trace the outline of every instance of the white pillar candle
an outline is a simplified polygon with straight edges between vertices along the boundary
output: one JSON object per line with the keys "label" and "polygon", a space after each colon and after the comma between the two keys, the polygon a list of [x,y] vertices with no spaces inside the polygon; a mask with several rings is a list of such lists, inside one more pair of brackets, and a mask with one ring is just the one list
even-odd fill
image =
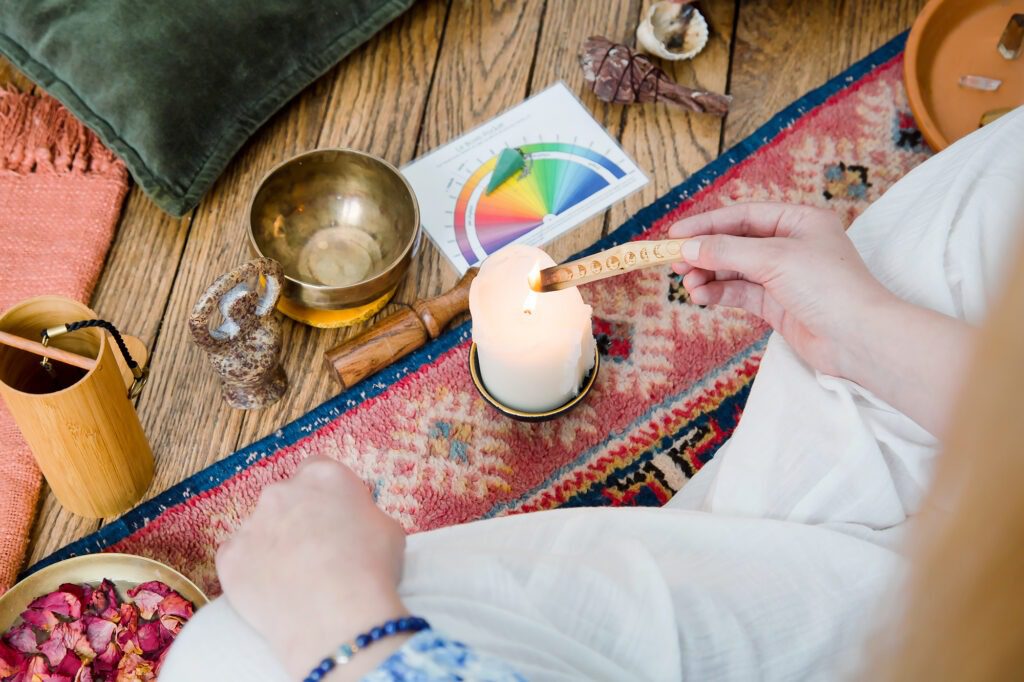
{"label": "white pillar candle", "polygon": [[556,292],[536,293],[529,288],[528,279],[531,272],[556,264],[550,256],[540,249],[524,245],[509,245],[486,259],[471,286],[469,299],[481,378],[489,393],[502,404],[525,412],[543,412],[559,407],[578,395],[583,380],[594,366],[595,348],[591,319],[592,310],[575,287]]}

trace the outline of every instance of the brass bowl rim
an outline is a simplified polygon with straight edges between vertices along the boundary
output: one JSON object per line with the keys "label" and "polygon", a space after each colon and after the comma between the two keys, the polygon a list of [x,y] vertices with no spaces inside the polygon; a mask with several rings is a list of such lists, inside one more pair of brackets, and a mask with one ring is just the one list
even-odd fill
{"label": "brass bowl rim", "polygon": [[516,409],[502,403],[491,394],[483,383],[479,368],[477,343],[473,342],[470,347],[469,362],[470,373],[474,384],[483,399],[496,410],[506,416],[520,421],[533,422],[540,422],[549,420],[567,413],[583,401],[595,385],[600,366],[600,350],[595,347],[595,363],[580,389],[579,393],[564,404],[550,410],[539,412],[530,412]]}
{"label": "brass bowl rim", "polygon": [[[65,572],[79,564],[133,564],[163,570],[173,577],[176,584],[169,586],[191,602],[197,611],[209,602],[209,598],[192,580],[176,569],[160,561],[143,556],[124,553],[100,552],[72,557],[56,562],[24,577],[13,585],[7,592],[0,596],[0,607],[6,607],[8,603],[18,599],[25,590],[32,592],[30,588],[38,583],[45,585],[49,574]],[[44,587],[42,592],[30,595],[28,601],[15,607],[14,612],[19,612],[25,608],[30,601],[50,591]],[[118,579],[116,575],[106,576],[116,583]],[[71,582],[94,582],[96,581],[77,579]],[[0,608],[0,615],[5,610]],[[191,591],[192,595],[184,593]]]}
{"label": "brass bowl rim", "polygon": [[352,148],[340,147],[326,147],[306,151],[284,160],[272,167],[260,180],[249,202],[247,231],[251,248],[258,256],[269,258],[261,249],[254,236],[253,213],[256,199],[270,177],[283,168],[306,157],[326,152],[339,152],[357,155],[379,163],[397,176],[405,187],[412,202],[414,227],[407,244],[394,260],[373,277],[346,286],[335,286],[312,283],[284,274],[285,279],[297,285],[315,290],[330,292],[342,292],[349,289],[369,285],[383,279],[408,256],[417,243],[422,230],[419,203],[411,185],[398,168],[386,160],[373,154]]}

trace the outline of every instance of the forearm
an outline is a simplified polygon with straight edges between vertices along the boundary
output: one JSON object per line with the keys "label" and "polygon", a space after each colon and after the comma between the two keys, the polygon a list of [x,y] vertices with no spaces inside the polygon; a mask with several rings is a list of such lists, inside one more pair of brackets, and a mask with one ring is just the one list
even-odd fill
{"label": "forearm", "polygon": [[944,433],[953,402],[966,373],[975,330],[967,323],[931,310],[910,304],[893,296],[863,317],[873,322],[861,326],[858,336],[850,345],[843,363],[842,375],[860,384],[911,418],[931,433],[940,436]]}

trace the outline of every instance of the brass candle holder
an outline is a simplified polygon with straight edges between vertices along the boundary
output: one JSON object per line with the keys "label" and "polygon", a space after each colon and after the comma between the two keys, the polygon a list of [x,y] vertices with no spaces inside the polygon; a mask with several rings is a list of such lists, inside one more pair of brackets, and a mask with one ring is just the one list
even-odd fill
{"label": "brass candle holder", "polygon": [[476,388],[485,401],[496,410],[505,416],[519,421],[530,422],[540,422],[547,421],[566,414],[584,400],[594,386],[600,367],[600,352],[595,348],[595,361],[593,367],[585,378],[578,394],[562,405],[551,410],[540,412],[529,412],[516,409],[501,402],[489,392],[482,379],[479,364],[477,346],[474,342],[470,347],[469,366],[471,377]]}

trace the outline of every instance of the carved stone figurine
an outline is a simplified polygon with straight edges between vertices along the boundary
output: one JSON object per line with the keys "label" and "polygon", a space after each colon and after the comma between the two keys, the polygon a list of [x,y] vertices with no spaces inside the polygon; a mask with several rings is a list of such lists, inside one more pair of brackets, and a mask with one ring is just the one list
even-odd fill
{"label": "carved stone figurine", "polygon": [[284,281],[282,266],[272,259],[260,258],[244,264],[216,280],[198,300],[189,318],[189,328],[196,344],[208,354],[210,362],[222,381],[223,397],[231,407],[241,409],[258,409],[273,404],[283,395],[287,387],[287,378],[279,361],[281,345],[281,325],[274,312]]}

